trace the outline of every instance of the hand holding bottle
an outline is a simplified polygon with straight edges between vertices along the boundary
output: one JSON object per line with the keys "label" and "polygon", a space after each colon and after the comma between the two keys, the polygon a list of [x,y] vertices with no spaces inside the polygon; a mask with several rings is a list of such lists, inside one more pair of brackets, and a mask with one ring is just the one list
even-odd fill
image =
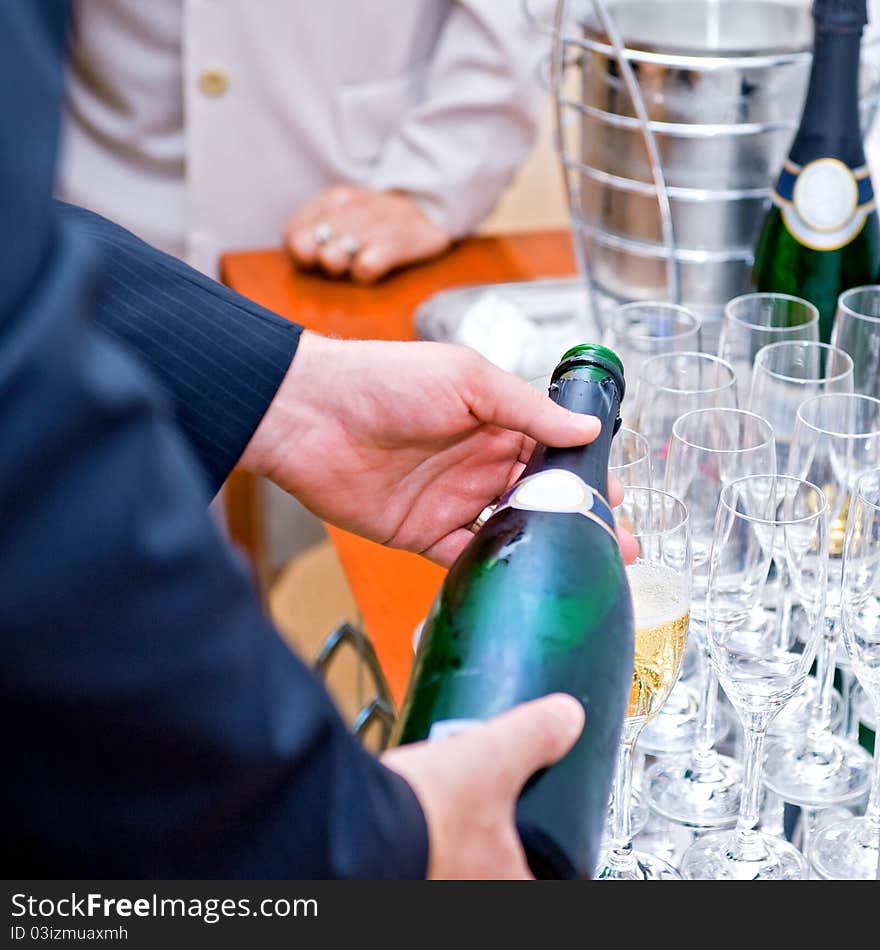
{"label": "hand holding bottle", "polygon": [[[306,332],[284,381],[239,464],[274,481],[322,519],[375,541],[423,554],[442,564],[450,564],[473,537],[468,528],[479,513],[518,479],[537,441],[559,447],[583,445],[597,438],[601,426],[596,418],[562,409],[525,382],[498,369],[471,349],[446,344],[335,340]],[[635,557],[634,541],[622,534],[623,553],[629,561]],[[611,504],[619,504],[623,492],[615,482],[609,488]]]}
{"label": "hand holding bottle", "polygon": [[524,784],[535,771],[555,763],[571,748],[583,729],[584,713],[581,704],[568,695],[556,694],[517,707],[483,724],[440,741],[418,743],[389,751],[383,757],[383,763],[406,779],[415,792],[426,818],[429,840],[429,877],[436,879],[532,879],[514,822],[514,806]]}

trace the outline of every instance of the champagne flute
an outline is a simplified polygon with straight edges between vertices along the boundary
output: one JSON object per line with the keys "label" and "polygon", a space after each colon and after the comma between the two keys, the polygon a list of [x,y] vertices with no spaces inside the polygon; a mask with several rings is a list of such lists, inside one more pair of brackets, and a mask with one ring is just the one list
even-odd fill
{"label": "champagne flute", "polygon": [[[615,475],[622,485],[633,487],[639,486],[650,487],[652,482],[651,475],[650,450],[646,440],[638,432],[622,426],[610,445],[609,473]],[[641,788],[634,786],[632,790],[631,811],[631,825],[633,837],[645,827],[649,819],[649,811],[647,803],[641,793]],[[616,804],[612,793],[606,823],[606,836],[609,840],[613,834]]]}
{"label": "champagne flute", "polygon": [[788,467],[790,473],[821,486],[831,511],[828,599],[816,673],[819,694],[808,727],[803,734],[776,738],[768,744],[768,761],[765,777],[765,785],[785,801],[811,809],[850,803],[862,798],[870,783],[871,758],[855,742],[832,733],[832,697],[836,652],[840,634],[841,574],[843,543],[851,497],[856,481],[864,471],[880,465],[880,400],[857,394],[826,394],[809,398],[799,407]]}
{"label": "champagne flute", "polygon": [[646,359],[661,354],[684,351],[699,351],[701,322],[695,314],[683,307],[665,302],[633,302],[618,307],[611,316],[606,335],[607,343],[621,358],[629,378],[637,380],[642,362]]}
{"label": "champagne flute", "polygon": [[880,285],[870,285],[846,290],[839,298],[831,340],[832,344],[847,352],[854,360],[854,391],[880,399]]}
{"label": "champagne flute", "polygon": [[750,293],[732,299],[726,306],[719,344],[719,355],[733,366],[737,376],[740,402],[744,404],[748,400],[753,362],[760,348],[772,343],[793,340],[819,341],[819,311],[813,304],[794,296],[776,293]]}
{"label": "champagne flute", "polygon": [[[817,486],[790,476],[752,475],[725,485],[720,497],[710,557],[706,629],[713,667],[746,732],[747,752],[737,828],[710,833],[697,840],[682,857],[682,871],[687,878],[718,880],[777,880],[806,878],[807,864],[801,853],[784,839],[758,830],[764,739],[770,721],[802,687],[815,656],[821,634],[827,584],[829,515],[826,497]],[[779,637],[783,610],[778,598],[778,585],[769,584],[773,573],[782,567],[794,591],[795,612],[805,632],[803,649],[790,638]],[[767,609],[776,591],[776,609]]]}
{"label": "champagne flute", "polygon": [[[842,604],[843,639],[855,674],[865,694],[873,702],[875,722],[880,718],[880,467],[863,474],[857,483],[847,521],[847,531],[843,557]],[[880,744],[875,741],[873,775],[869,800],[864,817],[848,818],[825,827],[814,837],[810,854],[811,863],[820,876],[832,879],[874,879],[880,858]]]}
{"label": "champagne flute", "polygon": [[614,795],[618,807],[614,809],[612,839],[600,859],[595,876],[597,880],[666,880],[679,878],[678,871],[658,857],[632,850],[631,791],[634,748],[642,727],[663,705],[677,678],[686,642],[691,594],[691,556],[687,509],[681,501],[662,491],[641,487],[627,487],[617,518],[632,531],[639,545],[639,556],[626,570],[632,594],[636,628],[633,679],[629,705],[619,749]]}
{"label": "champagne flute", "polygon": [[612,442],[609,460],[609,472],[615,475],[623,486],[634,486],[651,487],[652,479],[650,449],[646,439],[639,433],[627,427],[621,427]]}
{"label": "champagne flute", "polygon": [[699,409],[686,414],[675,421],[666,471],[665,489],[686,503],[690,516],[693,557],[694,596],[691,611],[691,628],[702,653],[703,668],[696,742],[688,758],[658,762],[647,774],[652,809],[667,819],[697,827],[721,827],[735,823],[740,807],[741,768],[735,760],[714,750],[718,683],[709,659],[709,649],[705,632],[710,553],[719,498],[724,486],[743,476],[773,474],[776,470],[774,435],[769,421],[753,413],[735,409]]}
{"label": "champagne flute", "polygon": [[638,381],[632,426],[646,438],[651,448],[653,477],[659,483],[665,478],[665,462],[675,420],[688,411],[703,408],[737,407],[736,376],[730,364],[712,355],[694,352],[678,352],[653,357],[643,362]]}
{"label": "champagne flute", "polygon": [[761,348],[755,356],[748,406],[749,410],[763,416],[772,424],[776,440],[777,462],[780,471],[786,470],[790,445],[800,404],[810,397],[827,393],[853,393],[853,359],[838,347],[814,341],[787,341],[769,344]]}
{"label": "champagne flute", "polygon": [[[735,374],[731,366],[713,355],[691,352],[684,352],[653,357],[643,363],[636,390],[634,425],[646,438],[651,449],[652,471],[655,482],[662,482],[665,471],[665,461],[675,419],[693,409],[716,407],[737,407]],[[646,753],[660,755],[688,752],[695,747],[698,711],[698,696],[688,683],[679,681],[660,715],[648,724],[641,737],[641,747]]]}
{"label": "champagne flute", "polygon": [[[827,344],[810,341],[787,341],[770,344],[759,350],[755,358],[749,404],[751,411],[764,415],[773,427],[776,441],[777,467],[780,472],[787,472],[788,456],[800,404],[810,397],[827,393],[853,393],[853,360],[846,352]],[[817,682],[814,677],[808,677],[803,690],[772,723],[768,735],[803,734],[809,723],[810,715],[818,700]],[[833,721],[837,722],[845,715],[846,702],[835,689],[832,694]],[[847,682],[850,674],[842,669],[844,697],[848,695]]]}

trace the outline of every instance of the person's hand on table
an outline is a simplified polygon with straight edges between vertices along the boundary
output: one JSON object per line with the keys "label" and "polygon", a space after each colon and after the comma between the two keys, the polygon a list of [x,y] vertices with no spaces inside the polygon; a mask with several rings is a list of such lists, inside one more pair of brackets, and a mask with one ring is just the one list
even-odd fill
{"label": "person's hand on table", "polygon": [[289,221],[285,242],[295,262],[304,268],[319,267],[333,276],[349,275],[358,281],[368,283],[379,279],[393,269],[436,256],[448,248],[451,237],[424,214],[414,199],[407,194],[390,191],[379,191],[351,185],[340,185],[328,190],[301,208]]}
{"label": "person's hand on table", "polygon": [[[469,527],[480,512],[517,481],[537,441],[559,447],[589,444],[601,428],[598,419],[564,410],[525,382],[501,370],[470,349],[449,344],[342,341],[304,332],[293,362],[240,462],[243,467],[276,482],[324,520],[375,541],[422,554],[448,566],[472,538]],[[637,544],[625,531],[619,531],[626,561],[634,560]],[[613,480],[610,488],[612,505],[621,502],[622,488]]]}
{"label": "person's hand on table", "polygon": [[418,743],[394,749],[382,755],[383,764],[400,774],[411,786],[422,808],[428,829],[429,847],[428,878],[472,879],[479,878],[528,879],[532,877],[514,823],[514,806],[524,784],[533,773],[559,760],[574,745],[584,726],[584,711],[580,703],[570,696],[558,694],[520,705],[484,724],[438,742]]}

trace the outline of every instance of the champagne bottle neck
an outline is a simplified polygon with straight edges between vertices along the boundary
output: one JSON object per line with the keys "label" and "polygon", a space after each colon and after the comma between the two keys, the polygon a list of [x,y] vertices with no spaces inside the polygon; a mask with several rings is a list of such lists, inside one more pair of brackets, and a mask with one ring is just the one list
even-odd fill
{"label": "champagne bottle neck", "polygon": [[817,16],[812,70],[801,122],[790,152],[791,161],[801,166],[821,158],[836,158],[855,170],[864,165],[865,161],[860,122],[858,86],[859,80],[859,61],[862,27],[856,26],[842,27]]}
{"label": "champagne bottle neck", "polygon": [[587,378],[593,373],[577,373],[560,379],[552,385],[550,396],[557,404],[572,411],[596,416],[603,426],[597,439],[588,445],[569,448],[557,448],[537,445],[523,474],[523,478],[551,469],[560,469],[573,473],[606,498],[608,494],[608,471],[611,443],[618,424],[620,406],[617,386],[612,378],[604,374],[597,378]]}

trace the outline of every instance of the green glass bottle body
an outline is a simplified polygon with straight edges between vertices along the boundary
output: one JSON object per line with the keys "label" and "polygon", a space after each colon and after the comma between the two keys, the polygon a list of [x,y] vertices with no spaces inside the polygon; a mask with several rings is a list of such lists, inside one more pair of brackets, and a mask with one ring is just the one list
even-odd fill
{"label": "green glass bottle body", "polygon": [[587,446],[565,450],[537,446],[520,480],[453,565],[427,619],[396,734],[401,743],[441,737],[472,722],[485,720],[519,703],[558,691],[570,693],[584,703],[588,725],[572,750],[560,762],[532,777],[517,804],[517,824],[533,873],[538,877],[587,878],[593,871],[603,831],[622,724],[627,708],[632,680],[634,623],[626,572],[606,501],[610,444],[618,425],[624,378],[606,358],[610,351],[586,346],[568,352],[552,377],[550,397],[570,410],[594,414],[603,422],[599,439]]}
{"label": "green glass bottle body", "polygon": [[867,18],[865,0],[817,0],[814,4],[815,34],[813,66],[800,126],[772,195],[772,202],[756,245],[753,279],[758,290],[797,295],[814,303],[820,312],[820,339],[829,342],[839,293],[851,287],[874,283],[880,270],[880,229],[870,174],[866,164],[860,125],[858,89],[861,34]]}

